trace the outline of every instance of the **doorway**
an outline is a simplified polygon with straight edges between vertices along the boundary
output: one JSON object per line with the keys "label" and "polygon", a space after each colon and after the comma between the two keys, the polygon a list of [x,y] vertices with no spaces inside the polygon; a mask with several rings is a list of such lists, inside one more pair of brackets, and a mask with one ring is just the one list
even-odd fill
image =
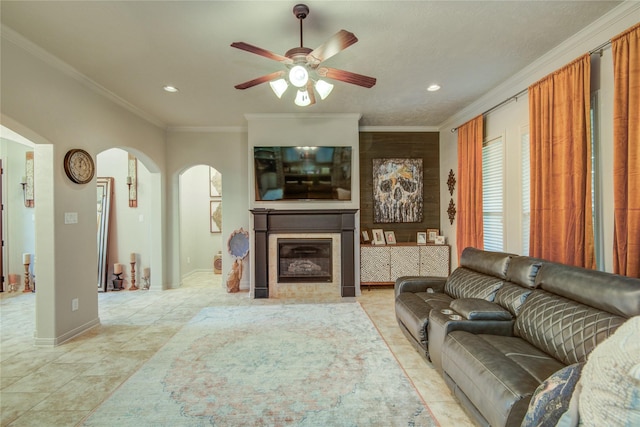
{"label": "doorway", "polygon": [[180,281],[192,274],[199,272],[213,272],[220,275],[222,269],[219,260],[218,265],[213,266],[218,254],[223,251],[222,225],[224,209],[221,173],[216,169],[207,165],[196,165],[185,170],[179,176],[180,260]]}

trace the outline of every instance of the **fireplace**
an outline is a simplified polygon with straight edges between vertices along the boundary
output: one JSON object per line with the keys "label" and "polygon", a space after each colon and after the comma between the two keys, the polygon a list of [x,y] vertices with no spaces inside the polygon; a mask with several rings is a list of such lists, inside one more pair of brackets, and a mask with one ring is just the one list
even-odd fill
{"label": "fireplace", "polygon": [[[254,240],[255,244],[253,259],[254,267],[253,295],[256,299],[291,295],[281,287],[290,283],[278,284],[278,269],[280,265],[277,255],[279,239],[313,240],[322,239],[331,240],[332,276],[329,281],[321,281],[315,278],[310,282],[306,282],[298,277],[295,282],[318,293],[333,292],[342,297],[354,297],[356,289],[355,272],[355,217],[356,209],[304,210],[253,209],[254,225]],[[330,282],[335,284],[335,291],[330,291],[334,287],[327,284]],[[277,289],[276,293],[271,292],[270,285]],[[306,267],[313,268],[309,263]]]}
{"label": "fireplace", "polygon": [[279,238],[277,241],[278,250],[277,254],[278,260],[278,283],[297,282],[332,282],[332,239],[301,239]]}

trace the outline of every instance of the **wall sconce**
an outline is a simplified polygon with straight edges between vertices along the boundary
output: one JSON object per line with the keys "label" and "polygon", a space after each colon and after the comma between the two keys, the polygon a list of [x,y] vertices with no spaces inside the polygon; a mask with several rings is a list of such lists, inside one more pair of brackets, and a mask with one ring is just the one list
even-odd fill
{"label": "wall sconce", "polygon": [[34,152],[30,151],[26,153],[25,167],[26,175],[27,176],[23,176],[20,183],[22,187],[23,193],[23,198],[25,207],[34,208]]}
{"label": "wall sconce", "polygon": [[127,184],[128,188],[128,195],[129,207],[137,207],[137,158],[131,154],[128,154],[128,175],[126,179]]}

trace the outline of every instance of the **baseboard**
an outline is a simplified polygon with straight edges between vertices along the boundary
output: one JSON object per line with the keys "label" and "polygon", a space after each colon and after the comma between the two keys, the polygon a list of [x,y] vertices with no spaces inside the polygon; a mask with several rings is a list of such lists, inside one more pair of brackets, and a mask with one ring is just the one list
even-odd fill
{"label": "baseboard", "polygon": [[100,324],[100,318],[95,318],[95,319],[68,332],[58,337],[52,338],[39,338],[35,337],[34,342],[34,346],[47,347],[54,347],[60,345],[73,338],[80,335],[96,326]]}

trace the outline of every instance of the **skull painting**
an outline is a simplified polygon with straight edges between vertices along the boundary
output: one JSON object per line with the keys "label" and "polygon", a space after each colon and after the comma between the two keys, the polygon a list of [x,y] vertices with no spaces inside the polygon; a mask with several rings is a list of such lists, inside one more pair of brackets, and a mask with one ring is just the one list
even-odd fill
{"label": "skull painting", "polygon": [[393,158],[391,159],[373,159],[373,186],[374,208],[374,223],[400,223],[423,222],[423,174],[422,159],[407,159]]}

